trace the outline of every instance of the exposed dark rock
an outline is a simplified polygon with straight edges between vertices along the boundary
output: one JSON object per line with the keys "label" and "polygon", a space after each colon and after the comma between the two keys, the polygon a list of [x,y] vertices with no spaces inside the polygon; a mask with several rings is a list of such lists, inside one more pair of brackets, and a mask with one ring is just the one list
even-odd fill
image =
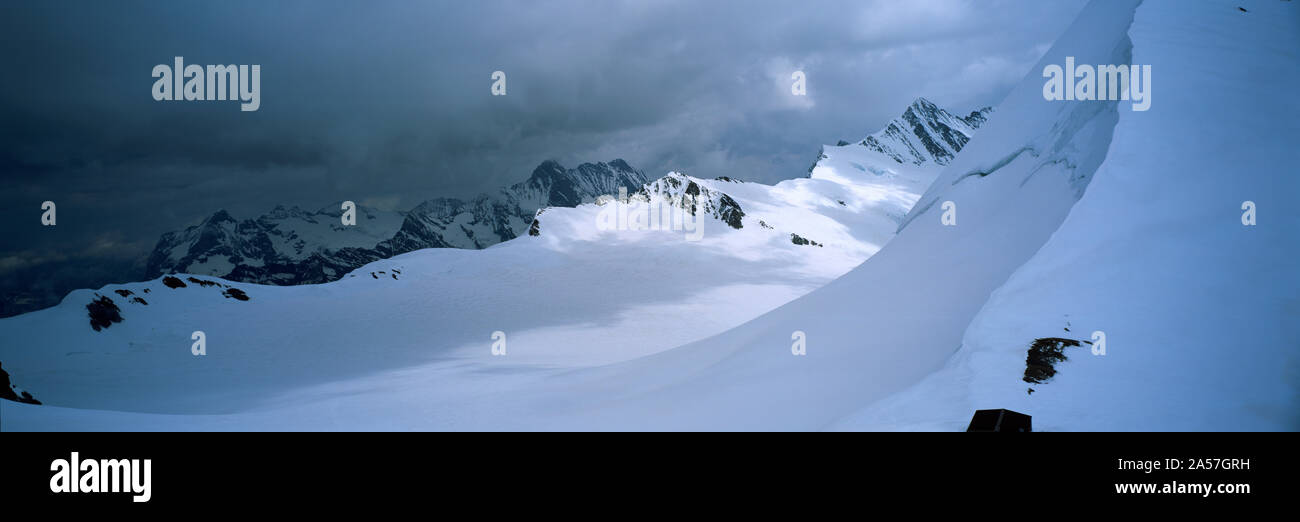
{"label": "exposed dark rock", "polygon": [[973,128],[978,128],[987,122],[987,114],[992,111],[992,107],[984,107],[983,109],[971,112],[968,116],[961,119]]}
{"label": "exposed dark rock", "polygon": [[129,290],[123,289],[119,289],[114,291],[116,293],[120,296],[123,297],[127,297],[132,295],[133,293]]}
{"label": "exposed dark rock", "polygon": [[1068,359],[1063,350],[1067,347],[1080,347],[1080,342],[1076,340],[1050,337],[1036,339],[1031,345],[1028,352],[1023,380],[1029,383],[1038,384],[1047,383],[1057,372],[1054,365]]}
{"label": "exposed dark rock", "polygon": [[738,203],[728,195],[718,190],[712,190],[695,182],[692,178],[680,173],[672,173],[646,185],[632,196],[648,201],[652,195],[659,195],[672,204],[684,209],[693,216],[698,211],[702,211],[715,217],[735,229],[743,229],[743,218],[745,214]]}
{"label": "exposed dark rock", "polygon": [[187,286],[185,283],[178,278],[172,276],[168,276],[163,278],[163,284],[169,288],[175,289],[178,288],[183,288]]}
{"label": "exposed dark rock", "polygon": [[240,301],[248,301],[250,298],[241,290],[237,288],[230,288],[223,291],[223,296],[229,298],[233,298]]}
{"label": "exposed dark rock", "polygon": [[197,284],[205,288],[211,286],[220,286],[220,283],[214,281],[206,280],[199,279],[195,277],[189,277],[186,279],[192,283]]}
{"label": "exposed dark rock", "polygon": [[113,323],[118,323],[123,321],[120,310],[116,304],[108,297],[95,294],[96,298],[86,305],[92,328],[96,331],[109,327]]}
{"label": "exposed dark rock", "polygon": [[11,383],[9,374],[2,369],[2,364],[0,364],[0,399],[5,399],[13,401],[19,401],[19,396],[14,391]]}
{"label": "exposed dark rock", "polygon": [[719,218],[731,227],[735,229],[739,229],[743,228],[743,224],[742,219],[745,215],[739,204],[732,198],[728,195],[722,194],[719,199],[719,206],[717,214]]}
{"label": "exposed dark rock", "polygon": [[810,240],[793,233],[790,233],[792,244],[803,246],[815,246],[822,247],[823,245],[815,241]]}
{"label": "exposed dark rock", "polygon": [[0,366],[0,399],[5,399],[18,402],[39,405],[41,402],[33,398],[31,394],[25,390],[20,393],[15,392],[16,386],[11,383],[9,374]]}
{"label": "exposed dark rock", "polygon": [[[808,169],[809,174],[811,175],[817,165],[820,161],[829,157],[825,153],[824,146],[818,150],[819,151],[818,155],[814,162]],[[865,141],[863,144],[866,145]]]}

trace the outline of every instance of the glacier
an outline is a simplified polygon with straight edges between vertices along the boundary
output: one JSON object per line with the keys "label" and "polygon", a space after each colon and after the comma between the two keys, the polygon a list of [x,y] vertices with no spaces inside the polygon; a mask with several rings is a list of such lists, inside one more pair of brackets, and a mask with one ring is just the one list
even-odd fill
{"label": "glacier", "polygon": [[[150,308],[123,307],[125,320],[96,333],[87,326],[84,306],[97,292],[77,290],[56,308],[0,320],[0,362],[46,406],[0,404],[6,430],[961,430],[976,408],[1008,408],[1032,414],[1039,430],[1292,430],[1300,428],[1300,278],[1295,269],[1300,218],[1285,209],[1299,182],[1289,174],[1300,109],[1290,90],[1296,79],[1297,5],[1247,0],[1248,13],[1227,5],[1149,1],[1093,1],[992,113],[942,117],[952,131],[978,121],[979,132],[939,141],[940,129],[901,125],[855,143],[824,147],[809,176],[770,186],[673,174],[681,182],[646,195],[669,198],[687,184],[732,198],[745,215],[740,229],[713,215],[700,243],[663,231],[631,234],[596,229],[597,204],[547,209],[537,217],[540,232],[479,250],[425,249],[368,264],[333,284],[279,287],[217,281],[247,291],[249,302],[225,299],[217,288],[160,289],[157,281],[107,286],[97,293],[150,288]],[[1042,98],[1042,69],[1071,55],[1081,63],[1132,63],[1152,66],[1155,103],[1146,112],[1121,111],[1115,101],[1049,101]],[[1071,351],[1050,382],[1029,385],[1022,379],[1027,348],[1038,337],[1089,339],[1093,331],[1105,332],[1107,355]],[[206,328],[210,356],[189,355],[189,332]],[[489,334],[506,331],[509,356],[492,356]],[[1243,200],[1260,209],[1257,226],[1241,224]],[[795,333],[804,333],[806,356],[791,353]],[[961,215],[954,227],[939,219],[945,206]],[[827,245],[798,244],[791,234]]]}

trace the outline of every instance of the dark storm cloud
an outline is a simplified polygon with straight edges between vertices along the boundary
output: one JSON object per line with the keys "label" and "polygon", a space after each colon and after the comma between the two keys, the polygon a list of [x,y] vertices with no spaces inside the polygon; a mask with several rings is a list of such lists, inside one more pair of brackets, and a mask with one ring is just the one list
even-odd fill
{"label": "dark storm cloud", "polygon": [[[588,1],[502,2],[226,2],[219,3],[35,2],[0,7],[0,42],[6,73],[0,84],[0,220],[13,225],[0,243],[0,271],[37,266],[41,260],[113,258],[129,261],[145,254],[157,236],[223,208],[249,218],[281,203],[314,208],[342,198],[405,209],[428,197],[477,193],[523,178],[542,160],[554,157],[569,165],[620,157],[656,176],[669,170],[770,182],[805,174],[820,144],[863,137],[897,115],[918,95],[959,111],[997,102],[1072,19],[1082,1],[909,1],[780,2],[695,0],[675,2]],[[236,102],[155,102],[150,96],[152,67],[176,56],[191,64],[258,64],[262,66],[261,110],[241,113]],[[46,199],[59,203],[59,231],[39,226],[39,205]],[[797,69],[807,73],[808,97],[790,96],[790,74]],[[507,72],[508,96],[490,96],[491,74],[495,69]]]}

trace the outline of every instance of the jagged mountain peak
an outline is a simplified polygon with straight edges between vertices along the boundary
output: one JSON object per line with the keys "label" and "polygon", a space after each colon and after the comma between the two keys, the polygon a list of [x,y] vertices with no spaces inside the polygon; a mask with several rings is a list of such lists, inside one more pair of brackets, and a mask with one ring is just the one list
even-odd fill
{"label": "jagged mountain peak", "polygon": [[572,207],[582,203],[592,201],[597,197],[616,193],[619,187],[625,187],[632,192],[649,181],[644,173],[633,168],[620,158],[609,162],[583,163],[572,169],[566,168],[556,160],[550,159],[541,163],[527,180],[502,189],[507,196],[516,200],[521,207],[530,207],[534,210],[550,206]]}
{"label": "jagged mountain peak", "polygon": [[551,179],[559,178],[564,176],[566,170],[564,166],[554,159],[547,159],[538,165],[532,172],[527,181]]}
{"label": "jagged mountain peak", "polygon": [[633,193],[646,183],[645,175],[621,159],[595,163],[584,163],[570,170],[552,158],[538,165],[527,179],[496,191],[463,199],[440,197],[424,201],[408,212],[386,211],[357,204],[356,225],[344,226],[340,221],[342,200],[313,211],[280,205],[256,219],[238,220],[222,209],[194,226],[162,235],[147,263],[146,278],[179,272],[216,276],[236,281],[281,285],[329,282],[364,264],[387,257],[424,248],[485,248],[525,233],[539,209],[552,206],[572,207],[606,194],[615,194],[621,186]]}
{"label": "jagged mountain peak", "polygon": [[[742,229],[745,213],[738,202],[728,194],[710,188],[711,183],[705,180],[674,171],[654,181],[646,184],[634,194],[647,199],[661,197],[671,204],[685,209],[693,214],[697,211],[701,211],[725,223],[733,229]],[[694,199],[693,204],[689,197]]]}
{"label": "jagged mountain peak", "polygon": [[918,97],[906,108],[900,117],[893,119],[884,129],[865,138],[859,144],[888,157],[900,164],[923,165],[930,162],[939,165],[947,165],[972,137],[975,130],[985,122],[992,108],[988,107],[973,111],[966,117],[956,116],[924,97]]}
{"label": "jagged mountain peak", "polygon": [[238,221],[225,209],[219,209],[202,222],[204,226],[216,224],[225,222],[234,223]]}
{"label": "jagged mountain peak", "polygon": [[978,128],[984,124],[987,120],[987,116],[994,111],[993,106],[986,106],[980,109],[972,111],[968,116],[961,119],[974,128]]}
{"label": "jagged mountain peak", "polygon": [[933,102],[924,97],[917,97],[909,106],[907,110],[915,111],[923,113],[935,113],[942,110]]}

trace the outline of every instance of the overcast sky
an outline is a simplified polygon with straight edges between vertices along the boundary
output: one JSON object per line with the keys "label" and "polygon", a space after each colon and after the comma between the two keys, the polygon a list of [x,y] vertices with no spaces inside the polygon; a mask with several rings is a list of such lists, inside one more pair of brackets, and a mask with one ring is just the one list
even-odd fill
{"label": "overcast sky", "polygon": [[[767,183],[805,175],[820,145],[873,133],[920,95],[961,113],[999,101],[1074,18],[1083,0],[685,1],[367,2],[4,2],[0,10],[0,48],[5,64],[0,99],[0,221],[10,224],[0,236],[0,277],[47,263],[112,265],[146,255],[160,235],[224,208],[237,217],[255,217],[280,203],[314,209],[341,199],[402,211],[429,197],[470,195],[525,178],[538,163],[551,157],[567,165],[620,158],[656,177],[672,169],[703,177],[728,176]],[[260,64],[261,110],[241,113],[236,102],[156,102],[150,95],[155,64],[171,64],[175,55],[192,64]],[[47,199],[58,203],[58,226],[40,227],[40,204]],[[790,95],[792,71],[806,72],[807,97]],[[491,96],[491,73],[507,73],[507,96]]]}

